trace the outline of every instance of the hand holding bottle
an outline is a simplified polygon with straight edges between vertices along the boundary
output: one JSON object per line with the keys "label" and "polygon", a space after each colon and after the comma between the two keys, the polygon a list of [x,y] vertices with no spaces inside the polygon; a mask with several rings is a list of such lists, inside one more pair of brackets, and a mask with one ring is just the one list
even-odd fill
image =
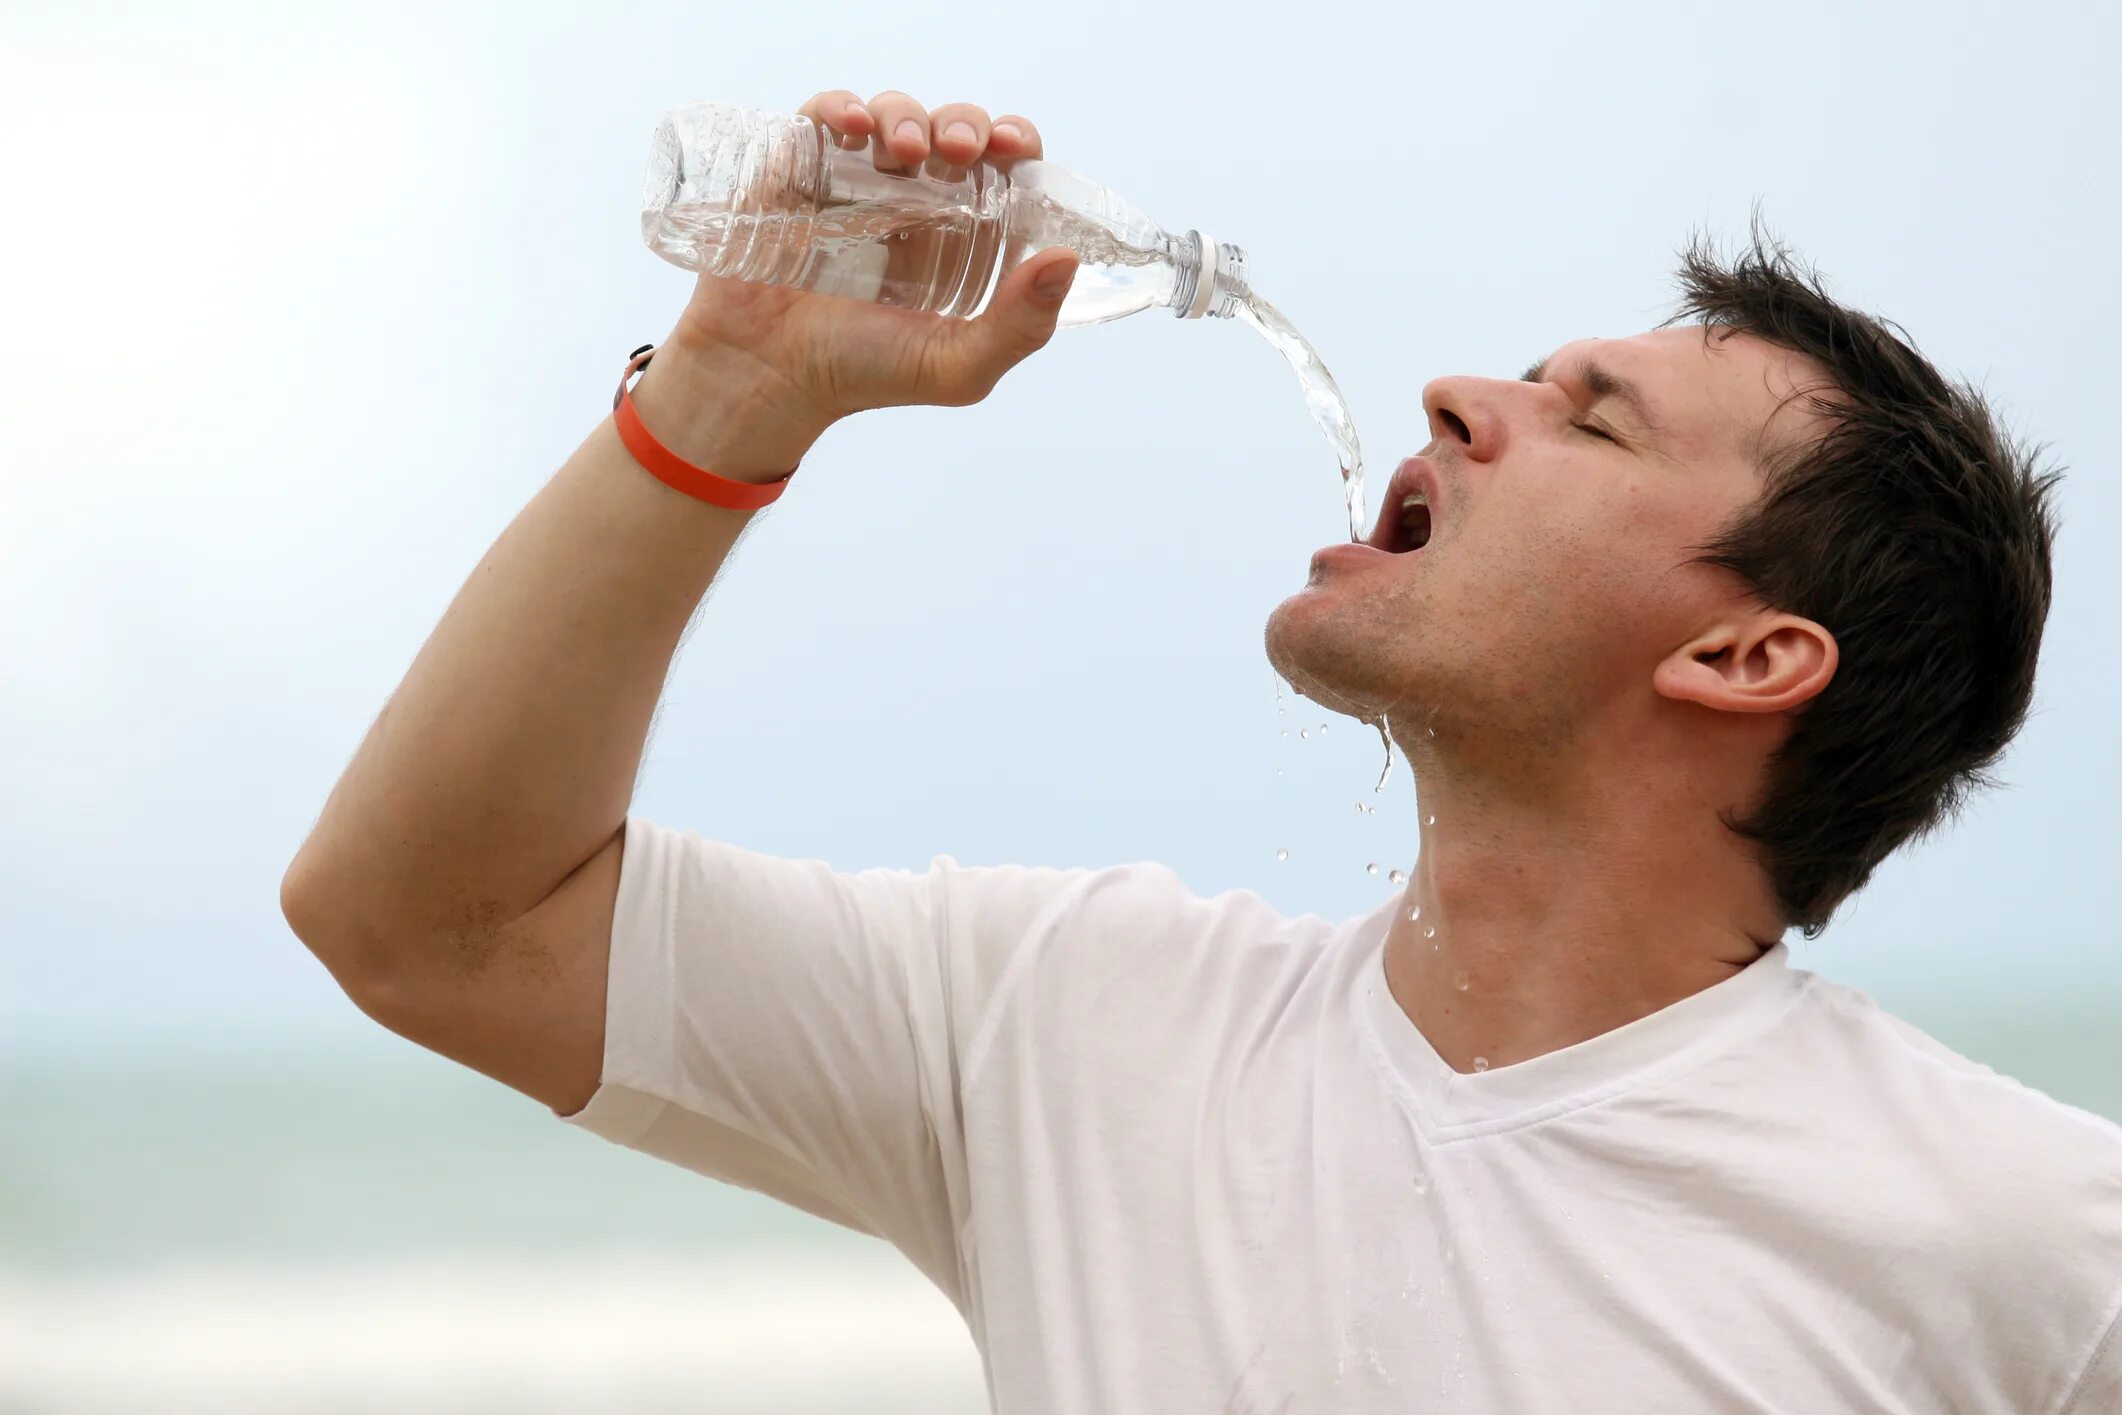
{"label": "hand holding bottle", "polygon": [[[780,416],[814,422],[810,441],[831,422],[865,409],[918,404],[963,406],[983,400],[1006,371],[1048,342],[1078,261],[1073,252],[1057,248],[1042,251],[1009,273],[983,314],[968,320],[881,306],[817,292],[702,275],[670,341],[692,357],[725,369],[743,368],[755,393],[770,399]],[[886,91],[865,105],[844,89],[813,96],[799,112],[828,130],[842,150],[870,146],[879,171],[907,171],[926,161],[955,171],[982,160],[999,163],[1041,156],[1041,140],[1031,122],[1014,116],[995,122],[978,106],[956,102],[930,113],[904,92]],[[912,270],[926,267],[941,236],[916,231],[892,248],[889,260]]]}

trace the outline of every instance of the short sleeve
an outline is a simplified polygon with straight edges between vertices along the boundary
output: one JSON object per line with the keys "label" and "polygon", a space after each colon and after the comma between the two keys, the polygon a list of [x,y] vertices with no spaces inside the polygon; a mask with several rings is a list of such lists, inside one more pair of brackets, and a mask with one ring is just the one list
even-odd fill
{"label": "short sleeve", "polygon": [[959,1066],[1016,948],[1087,872],[1009,866],[969,869],[942,855],[923,873],[884,869],[840,873],[823,861],[773,857],[628,817],[613,924],[600,1087],[585,1107],[564,1121],[703,1175],[741,1185],[895,1244],[962,1307],[964,1301],[956,1236],[967,1214]]}
{"label": "short sleeve", "polygon": [[2122,1412],[2122,1291],[2118,1291],[2113,1312],[2104,1331],[2096,1342],[2089,1363],[2058,1415],[2096,1415],[2100,1412]]}

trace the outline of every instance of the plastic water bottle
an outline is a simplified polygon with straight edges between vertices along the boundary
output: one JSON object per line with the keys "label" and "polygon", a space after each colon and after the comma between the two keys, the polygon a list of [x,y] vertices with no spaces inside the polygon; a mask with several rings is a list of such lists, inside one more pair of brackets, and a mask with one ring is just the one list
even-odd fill
{"label": "plastic water bottle", "polygon": [[979,314],[1009,270],[1040,250],[1066,245],[1082,262],[1057,320],[1061,327],[1099,324],[1152,308],[1168,308],[1181,318],[1232,317],[1247,298],[1244,250],[1192,230],[1175,237],[1115,193],[1049,162],[1024,159],[1003,168],[988,160],[940,175],[935,157],[913,171],[877,171],[869,147],[846,151],[821,123],[731,105],[700,102],[667,112],[657,127],[645,181],[642,217],[643,239],[659,256],[687,270],[750,282],[799,288],[899,308],[964,318]]}

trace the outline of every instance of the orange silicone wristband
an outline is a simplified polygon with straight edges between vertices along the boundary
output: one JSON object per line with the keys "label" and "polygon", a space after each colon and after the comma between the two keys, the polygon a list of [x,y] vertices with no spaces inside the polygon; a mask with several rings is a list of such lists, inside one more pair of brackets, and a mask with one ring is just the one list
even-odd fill
{"label": "orange silicone wristband", "polygon": [[689,463],[659,443],[643,424],[631,400],[629,381],[650,362],[655,346],[643,346],[630,357],[614,399],[614,421],[627,450],[643,468],[673,489],[711,504],[735,510],[755,510],[772,503],[785,489],[794,473],[794,469],[774,481],[762,484],[730,480]]}

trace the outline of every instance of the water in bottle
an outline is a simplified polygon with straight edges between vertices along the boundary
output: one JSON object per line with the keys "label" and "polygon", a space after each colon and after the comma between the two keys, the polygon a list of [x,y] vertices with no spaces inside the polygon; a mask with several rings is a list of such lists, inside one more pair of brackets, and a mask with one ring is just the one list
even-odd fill
{"label": "water in bottle", "polygon": [[915,311],[966,318],[980,314],[1008,272],[1039,250],[1066,245],[1081,262],[1056,324],[1063,328],[1103,323],[1153,308],[1168,308],[1181,318],[1239,318],[1269,340],[1296,373],[1309,413],[1328,438],[1340,466],[1351,541],[1362,539],[1363,510],[1361,449],[1343,396],[1314,349],[1247,281],[1245,251],[1192,230],[1174,236],[1114,192],[1051,163],[1029,159],[950,168],[934,157],[918,171],[878,171],[869,149],[842,150],[829,130],[807,118],[702,102],[664,114],[653,143],[641,210],[644,239],[659,256],[690,271],[829,294]]}

